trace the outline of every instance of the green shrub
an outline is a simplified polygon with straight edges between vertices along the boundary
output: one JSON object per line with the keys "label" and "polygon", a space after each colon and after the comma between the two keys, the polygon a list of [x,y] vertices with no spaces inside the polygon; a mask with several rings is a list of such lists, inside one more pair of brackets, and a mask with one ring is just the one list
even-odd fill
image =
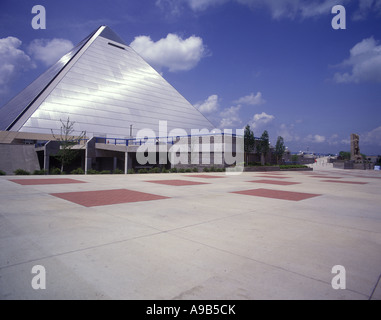
{"label": "green shrub", "polygon": [[52,175],[60,175],[61,174],[61,170],[58,168],[52,168],[50,172]]}
{"label": "green shrub", "polygon": [[191,170],[194,172],[198,173],[199,171],[197,167],[195,167]]}
{"label": "green shrub", "polygon": [[98,173],[102,174],[111,174],[111,171],[109,170],[103,170]]}
{"label": "green shrub", "polygon": [[261,166],[262,165],[261,162],[250,162],[246,165],[244,166]]}
{"label": "green shrub", "polygon": [[139,169],[138,172],[139,174],[143,174],[148,173],[147,169]]}
{"label": "green shrub", "polygon": [[0,176],[3,176],[7,174],[4,172],[5,171],[0,170]]}
{"label": "green shrub", "polygon": [[177,171],[180,173],[185,173],[186,172],[184,168],[182,168]]}
{"label": "green shrub", "polygon": [[35,175],[45,175],[47,174],[47,170],[43,169],[39,170],[34,170],[32,174]]}
{"label": "green shrub", "polygon": [[128,169],[127,173],[130,174],[135,174],[135,170],[133,169]]}
{"label": "green shrub", "polygon": [[204,167],[203,170],[203,172],[210,172],[210,169],[208,167]]}
{"label": "green shrub", "polygon": [[94,174],[98,174],[99,172],[97,170],[93,169],[88,169],[87,172],[87,174],[91,174],[90,175]]}
{"label": "green shrub", "polygon": [[308,168],[308,166],[304,165],[280,165],[280,167],[279,165],[280,169],[285,169],[300,168]]}
{"label": "green shrub", "polygon": [[113,173],[114,174],[124,174],[124,171],[120,169],[119,170],[118,168],[114,170]]}
{"label": "green shrub", "polygon": [[163,168],[162,171],[162,173],[168,173],[171,172],[167,169]]}
{"label": "green shrub", "polygon": [[178,172],[177,168],[171,168],[170,171],[172,173],[177,173]]}
{"label": "green shrub", "polygon": [[85,174],[84,170],[82,168],[78,168],[76,169],[71,171],[71,174]]}
{"label": "green shrub", "polygon": [[16,169],[14,172],[15,175],[30,175],[30,172],[27,171],[23,169]]}
{"label": "green shrub", "polygon": [[160,173],[161,172],[160,168],[156,167],[152,168],[147,172],[152,173]]}
{"label": "green shrub", "polygon": [[189,168],[188,168],[184,171],[187,173],[191,173],[193,171]]}

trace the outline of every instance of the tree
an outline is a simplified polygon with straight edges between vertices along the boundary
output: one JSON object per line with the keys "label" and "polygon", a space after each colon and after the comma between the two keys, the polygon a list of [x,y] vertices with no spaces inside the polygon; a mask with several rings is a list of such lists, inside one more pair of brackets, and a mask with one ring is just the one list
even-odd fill
{"label": "tree", "polygon": [[53,136],[55,140],[60,142],[60,149],[56,156],[56,158],[60,161],[61,165],[61,172],[63,172],[65,166],[69,165],[78,155],[78,151],[73,149],[73,146],[77,144],[81,140],[85,138],[87,132],[82,131],[79,136],[73,135],[75,122],[71,121],[68,116],[66,123],[60,119],[61,125],[60,134],[61,135],[57,137],[54,133],[52,129],[51,131]]}
{"label": "tree", "polygon": [[270,148],[269,143],[269,136],[267,130],[265,130],[262,135],[260,139],[259,143],[257,143],[257,152],[261,154],[261,164],[264,165],[265,165],[265,158]]}
{"label": "tree", "polygon": [[[251,130],[249,125],[248,124],[245,128],[244,135],[244,151],[248,157],[248,154],[246,153],[252,152],[254,151],[255,145],[255,139],[253,131]],[[248,158],[246,158],[246,162],[248,165]]]}
{"label": "tree", "polygon": [[277,164],[279,164],[279,159],[282,158],[282,157],[284,153],[286,148],[285,149],[284,141],[283,137],[279,136],[278,136],[275,148],[275,152],[277,159]]}
{"label": "tree", "polygon": [[299,155],[295,154],[291,156],[291,160],[293,164],[298,164],[299,162]]}
{"label": "tree", "polygon": [[343,160],[350,160],[351,158],[351,152],[341,151],[340,150],[339,155],[340,159]]}

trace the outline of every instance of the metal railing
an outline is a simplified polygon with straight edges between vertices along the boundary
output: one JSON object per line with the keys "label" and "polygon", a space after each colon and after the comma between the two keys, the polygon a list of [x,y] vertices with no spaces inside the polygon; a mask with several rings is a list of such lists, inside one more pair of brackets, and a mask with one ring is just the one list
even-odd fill
{"label": "metal railing", "polygon": [[[138,146],[146,144],[169,144],[173,145],[179,141],[183,138],[200,138],[209,136],[210,137],[219,136],[223,136],[227,135],[233,137],[237,137],[237,134],[213,133],[208,134],[191,135],[177,136],[156,137],[134,138],[125,138],[103,137],[94,137],[96,143],[100,143],[114,145],[134,146]],[[85,144],[91,139],[84,139],[69,141],[75,144]],[[45,146],[49,141],[41,141],[37,143],[35,145],[36,148]]]}
{"label": "metal railing", "polygon": [[[174,144],[182,138],[191,138],[207,136],[219,136],[217,135],[223,136],[227,134],[223,133],[216,134],[210,133],[212,134],[202,134],[195,136],[190,135],[182,136],[174,136],[143,138],[127,138],[129,139],[117,138],[95,137],[95,143],[101,143],[113,145],[137,146],[148,144]],[[228,134],[230,136],[234,137],[238,136],[235,134]]]}

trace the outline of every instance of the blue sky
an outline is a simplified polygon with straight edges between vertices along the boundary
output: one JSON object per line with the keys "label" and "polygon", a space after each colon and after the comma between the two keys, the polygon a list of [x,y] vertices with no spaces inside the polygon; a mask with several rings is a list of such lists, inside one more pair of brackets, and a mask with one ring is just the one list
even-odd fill
{"label": "blue sky", "polygon": [[[217,128],[242,128],[248,123],[258,137],[265,129],[269,131],[271,143],[275,143],[277,136],[283,136],[288,147],[293,151],[305,150],[336,153],[342,150],[350,150],[349,139],[351,133],[359,133],[361,153],[381,155],[381,0],[158,0],[94,0],[58,1],[2,0],[0,4],[0,105],[4,104],[32,81],[73,46],[102,24],[108,25],[160,72],[187,100],[201,110]],[[33,5],[43,5],[46,10],[46,30],[34,30],[30,24],[34,16],[31,12]],[[331,23],[335,15],[331,13],[332,6],[342,4],[346,10],[346,30],[333,30]]]}

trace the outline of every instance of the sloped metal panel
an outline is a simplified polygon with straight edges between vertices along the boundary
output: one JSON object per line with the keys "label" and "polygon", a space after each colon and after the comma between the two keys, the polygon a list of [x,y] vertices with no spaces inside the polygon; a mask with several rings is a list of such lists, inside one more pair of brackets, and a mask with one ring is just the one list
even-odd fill
{"label": "sloped metal panel", "polygon": [[80,58],[72,65],[70,69],[19,130],[24,132],[51,133],[51,129],[58,133],[61,127],[61,120],[65,122],[68,117],[75,122],[75,128],[76,132],[86,131],[88,137],[97,136],[121,138],[129,137],[131,124],[133,129],[133,136],[140,129],[150,129],[159,135],[159,121],[167,121],[168,131],[177,128],[183,129],[189,133],[191,129],[212,128],[212,124],[132,49],[123,43],[115,41],[119,38],[107,26],[83,53],[81,52]]}
{"label": "sloped metal panel", "polygon": [[36,98],[40,95],[51,82],[77,53],[93,34],[83,40],[79,44],[52,66],[44,73],[0,109],[0,130],[4,131],[12,129],[12,125],[16,122],[20,115],[28,109]]}

